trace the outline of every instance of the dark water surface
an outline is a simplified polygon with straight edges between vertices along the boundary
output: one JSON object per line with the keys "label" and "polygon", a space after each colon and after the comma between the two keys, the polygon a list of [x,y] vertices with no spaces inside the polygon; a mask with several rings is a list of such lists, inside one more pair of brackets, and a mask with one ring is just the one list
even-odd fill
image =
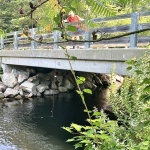
{"label": "dark water surface", "polygon": [[[74,150],[74,147],[69,143],[64,142],[72,136],[72,135],[63,130],[61,127],[65,126],[69,126],[72,122],[81,124],[85,124],[86,115],[83,111],[83,105],[79,97],[76,93],[65,93],[57,95],[46,97],[42,98],[42,97],[31,99],[33,100],[24,100],[22,105],[5,107],[0,106],[0,150]],[[92,98],[90,96],[87,100],[88,105],[92,108],[93,106]]]}

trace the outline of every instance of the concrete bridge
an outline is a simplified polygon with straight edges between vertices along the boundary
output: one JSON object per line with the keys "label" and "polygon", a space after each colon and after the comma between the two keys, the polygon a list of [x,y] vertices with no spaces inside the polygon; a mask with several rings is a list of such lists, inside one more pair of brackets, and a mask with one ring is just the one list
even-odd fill
{"label": "concrete bridge", "polygon": [[[112,69],[115,63],[116,69],[116,74],[125,75],[127,74],[126,69],[127,65],[124,62],[133,58],[134,57],[138,58],[139,57],[143,54],[146,49],[129,49],[115,48],[117,49],[111,48],[113,49],[95,49],[97,50],[91,49],[86,49],[82,50],[78,49],[74,50],[68,50],[70,56],[74,56],[77,57],[77,60],[71,60],[72,65],[74,70],[77,71],[87,72],[102,73],[106,74],[111,72]],[[65,54],[64,50],[57,49],[59,50],[24,50],[20,51],[16,50],[1,50],[0,53],[0,61],[3,67],[4,71],[9,65],[13,65],[26,66],[40,67],[47,68],[54,68],[59,69],[70,70],[70,68],[68,60]]]}
{"label": "concrete bridge", "polygon": [[[68,49],[69,55],[77,57],[77,60],[72,60],[71,62],[74,70],[77,71],[89,72],[100,73],[110,73],[112,69],[114,64],[116,65],[116,74],[125,75],[127,74],[126,69],[127,66],[124,62],[133,58],[134,57],[140,57],[144,52],[147,48],[139,48],[140,46],[145,47],[149,46],[149,36],[138,36],[138,34],[134,34],[129,36],[117,39],[107,40],[91,43],[93,42],[77,43],[67,42],[67,48],[73,44],[81,45],[82,49]],[[39,35],[34,28],[30,30],[31,35],[34,39],[38,40],[41,35],[45,41],[54,41],[50,44],[40,44],[33,41],[28,40],[28,38],[24,36],[22,38],[22,31],[18,31],[11,33],[7,34],[7,38],[1,37],[1,41],[0,60],[4,70],[10,65],[28,66],[48,68],[54,68],[58,69],[71,70],[66,56],[65,55],[65,51],[58,48],[62,45],[57,44],[62,39],[60,31],[54,31],[54,33],[51,33]],[[71,33],[71,35],[78,35],[82,37],[86,41],[92,40],[93,32],[98,31],[103,35],[103,33],[109,34],[130,32],[150,28],[150,23],[139,24],[140,17],[150,16],[150,12],[141,12],[137,13],[122,15],[109,18],[97,18],[92,20],[94,23],[105,22],[114,20],[131,19],[131,24],[129,25],[116,26],[112,27],[90,29],[89,31],[81,31],[77,33]],[[115,48],[117,47],[123,47],[121,48]]]}

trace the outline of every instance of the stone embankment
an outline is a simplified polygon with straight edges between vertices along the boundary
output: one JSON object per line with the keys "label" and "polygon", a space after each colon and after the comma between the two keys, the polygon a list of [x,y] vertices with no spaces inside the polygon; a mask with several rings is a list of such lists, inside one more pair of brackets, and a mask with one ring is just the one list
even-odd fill
{"label": "stone embankment", "polygon": [[[0,82],[0,101],[4,101],[9,98],[10,99],[16,100],[24,98],[29,98],[37,96],[45,96],[50,95],[57,94],[61,92],[67,92],[72,91],[77,89],[75,81],[70,71],[58,70],[52,70],[48,73],[44,73],[40,72],[35,69],[29,69],[25,70],[18,70],[14,69],[9,73],[4,72],[2,76],[2,78]],[[86,73],[76,72],[76,76],[81,76],[86,78],[86,80],[81,86],[80,84],[81,89],[88,88],[93,90],[97,88],[97,87],[106,86],[110,85],[110,80],[111,76],[110,75],[102,74]],[[118,88],[120,87],[123,81],[123,77],[117,75],[113,78],[113,82],[115,82]]]}

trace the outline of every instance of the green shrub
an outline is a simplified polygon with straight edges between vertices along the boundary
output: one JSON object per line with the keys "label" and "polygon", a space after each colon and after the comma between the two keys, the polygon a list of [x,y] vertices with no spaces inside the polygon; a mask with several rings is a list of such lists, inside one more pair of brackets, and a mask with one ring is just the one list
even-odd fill
{"label": "green shrub", "polygon": [[66,130],[71,133],[76,134],[72,139],[67,140],[68,143],[73,141],[78,142],[74,145],[76,150],[76,148],[82,147],[86,150],[149,150],[150,148],[150,89],[150,56],[148,51],[146,55],[145,53],[140,59],[133,58],[132,60],[125,62],[129,65],[127,69],[130,73],[128,77],[126,77],[122,86],[118,93],[115,89],[113,82],[109,89],[108,99],[114,113],[118,119],[116,120],[110,120],[103,111],[99,112],[96,110],[92,111],[84,110],[89,112],[91,116],[91,119],[87,119],[89,126],[83,126],[72,123],[70,127],[62,127]]}

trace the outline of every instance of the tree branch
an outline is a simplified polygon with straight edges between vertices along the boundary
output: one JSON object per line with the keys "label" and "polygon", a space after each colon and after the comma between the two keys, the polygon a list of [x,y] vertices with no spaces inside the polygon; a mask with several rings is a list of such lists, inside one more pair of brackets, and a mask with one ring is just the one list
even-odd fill
{"label": "tree branch", "polygon": [[37,6],[36,6],[34,10],[32,10],[23,17],[25,17],[31,15],[37,8],[41,6],[45,3],[49,1],[50,0],[46,0],[40,4]]}
{"label": "tree branch", "polygon": [[126,36],[133,35],[131,34],[141,33],[147,31],[149,31],[150,29],[150,28],[147,28],[139,30],[131,32],[130,32],[120,35],[110,37],[106,38],[102,38],[95,40],[79,40],[81,41],[75,40],[71,40],[67,39],[68,41],[77,42],[97,42],[101,41],[114,39],[119,38]]}
{"label": "tree branch", "polygon": [[67,39],[62,41],[56,42],[45,42],[39,41],[35,39],[31,38],[33,37],[28,36],[29,39],[36,42],[43,44],[58,44],[56,43],[60,44],[58,43],[71,42],[80,42],[78,43],[87,42],[98,42],[108,40],[119,38],[126,36],[133,35],[131,34],[141,33],[147,31],[149,31],[150,29],[150,28],[146,28],[144,29],[139,30],[131,32],[130,32],[120,35],[110,37],[106,38],[102,38],[95,40],[75,40]]}

